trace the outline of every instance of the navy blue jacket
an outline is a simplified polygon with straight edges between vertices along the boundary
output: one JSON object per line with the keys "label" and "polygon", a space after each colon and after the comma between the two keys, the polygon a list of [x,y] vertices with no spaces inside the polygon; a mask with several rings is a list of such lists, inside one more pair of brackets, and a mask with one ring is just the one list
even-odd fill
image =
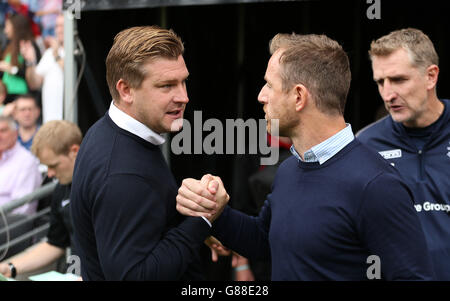
{"label": "navy blue jacket", "polygon": [[268,197],[258,217],[251,217],[227,207],[213,225],[213,233],[222,243],[244,256],[251,258],[272,259],[272,280],[367,280],[368,270],[371,266],[370,255],[376,255],[380,259],[382,279],[393,280],[432,279],[432,270],[423,232],[413,206],[412,195],[393,167],[374,152],[355,140],[323,164],[301,162],[292,156],[284,161],[279,167],[273,185],[272,192]]}
{"label": "navy blue jacket", "polygon": [[200,280],[204,277],[200,269],[199,249],[210,232],[210,227],[200,218],[189,217],[184,219],[175,209],[178,187],[158,147],[118,127],[107,114],[90,128],[84,139],[76,160],[71,197],[71,211],[73,220],[75,249],[81,260],[81,272],[83,280]]}
{"label": "navy blue jacket", "polygon": [[443,114],[431,127],[431,132],[429,136],[423,137],[423,147],[419,149],[403,125],[394,121],[388,116],[362,130],[358,135],[360,141],[378,152],[397,168],[404,180],[413,192],[416,210],[421,221],[434,267],[437,280],[450,280],[450,100],[442,100],[445,106]]}

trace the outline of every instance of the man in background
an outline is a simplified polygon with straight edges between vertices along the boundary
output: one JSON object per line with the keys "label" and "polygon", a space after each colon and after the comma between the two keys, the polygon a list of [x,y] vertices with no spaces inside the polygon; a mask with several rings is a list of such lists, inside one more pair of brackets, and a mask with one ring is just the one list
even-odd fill
{"label": "man in background", "polygon": [[[0,205],[1,205],[24,196],[32,192],[42,184],[42,177],[38,167],[39,163],[35,157],[18,142],[18,132],[16,122],[10,117],[0,116]],[[15,209],[12,213],[19,214],[25,214],[30,215],[36,211],[37,206],[37,202],[35,201]]]}
{"label": "man in background", "polygon": [[15,278],[16,275],[27,273],[37,270],[55,262],[65,254],[66,248],[70,247],[73,252],[73,232],[70,214],[70,195],[72,178],[75,160],[82,140],[82,135],[78,126],[68,121],[60,120],[55,120],[47,123],[42,126],[36,135],[31,149],[33,153],[39,158],[40,162],[48,167],[47,175],[51,178],[56,178],[58,183],[52,195],[50,217],[50,227],[47,236],[47,240],[41,242],[24,252],[13,257],[0,264],[0,273],[7,277]]}
{"label": "man in background", "polygon": [[359,132],[358,137],[363,143],[377,151],[395,167],[413,192],[416,209],[424,231],[437,280],[450,280],[450,115],[449,100],[437,98],[436,88],[439,72],[439,58],[429,37],[417,29],[410,28],[395,31],[372,42],[369,53],[372,63],[373,77],[389,115]]}
{"label": "man in background", "polygon": [[21,95],[14,101],[15,105],[14,114],[14,118],[18,125],[18,140],[20,144],[28,150],[30,150],[32,145],[33,139],[39,128],[38,122],[40,115],[40,109],[36,101],[35,97],[30,94],[25,95]]}

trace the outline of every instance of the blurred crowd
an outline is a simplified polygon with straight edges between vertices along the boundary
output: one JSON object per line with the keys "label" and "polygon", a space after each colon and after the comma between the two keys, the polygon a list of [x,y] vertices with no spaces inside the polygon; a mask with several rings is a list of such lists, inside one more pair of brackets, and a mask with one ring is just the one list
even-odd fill
{"label": "blurred crowd", "polygon": [[[37,187],[41,186],[45,175],[45,169],[43,165],[39,166],[39,160],[30,151],[33,140],[41,125],[50,120],[61,120],[63,116],[63,59],[64,55],[63,40],[63,30],[64,20],[62,14],[62,0],[0,0],[0,184],[0,206],[33,192]],[[29,215],[36,212],[38,204],[34,202],[15,209],[12,213],[16,214]]]}

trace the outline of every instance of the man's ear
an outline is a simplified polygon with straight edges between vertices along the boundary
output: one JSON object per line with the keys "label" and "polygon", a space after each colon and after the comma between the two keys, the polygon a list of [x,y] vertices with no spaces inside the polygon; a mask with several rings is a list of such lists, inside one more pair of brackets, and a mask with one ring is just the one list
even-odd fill
{"label": "man's ear", "polygon": [[307,89],[304,85],[300,84],[298,84],[294,86],[295,104],[295,109],[298,113],[300,111],[306,106],[309,93]]}
{"label": "man's ear", "polygon": [[69,152],[69,157],[70,157],[75,160],[76,157],[80,148],[80,145],[76,144],[74,144],[70,147]]}
{"label": "man's ear", "polygon": [[430,65],[426,70],[427,81],[428,81],[427,85],[427,89],[430,90],[434,89],[436,87],[438,79],[439,71],[439,67],[436,65]]}
{"label": "man's ear", "polygon": [[126,103],[131,104],[133,101],[133,91],[129,84],[125,81],[123,79],[119,79],[119,80],[116,84],[116,89],[118,92],[120,96],[121,100],[122,100]]}

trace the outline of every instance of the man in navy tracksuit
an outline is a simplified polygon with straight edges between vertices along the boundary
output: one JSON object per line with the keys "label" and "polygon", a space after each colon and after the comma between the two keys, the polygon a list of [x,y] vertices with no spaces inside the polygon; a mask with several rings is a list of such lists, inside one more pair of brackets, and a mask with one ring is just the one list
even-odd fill
{"label": "man in navy tracksuit", "polygon": [[355,139],[350,125],[345,123],[343,114],[351,77],[348,58],[340,45],[326,36],[310,35],[287,35],[279,34],[272,39],[270,49],[272,53],[265,76],[266,83],[259,94],[258,99],[266,113],[267,129],[272,134],[279,129],[279,135],[291,138],[293,155],[281,164],[274,179],[272,190],[257,217],[250,217],[227,206],[228,197],[220,178],[207,175],[200,181],[193,179],[185,179],[177,197],[177,210],[184,215],[202,215],[213,223],[212,232],[224,245],[249,258],[270,259],[272,263],[272,280],[363,280],[372,279],[399,280],[433,280],[431,264],[422,228],[414,208],[411,191],[401,179],[397,171],[378,155]]}
{"label": "man in navy tracksuit", "polygon": [[390,115],[362,130],[358,135],[359,140],[377,151],[395,167],[413,192],[416,210],[422,225],[437,280],[450,280],[450,114],[450,101],[437,99],[436,86],[439,71],[437,54],[430,39],[418,29],[406,29],[393,32],[373,42],[369,52],[372,62],[373,76],[385,105]]}

